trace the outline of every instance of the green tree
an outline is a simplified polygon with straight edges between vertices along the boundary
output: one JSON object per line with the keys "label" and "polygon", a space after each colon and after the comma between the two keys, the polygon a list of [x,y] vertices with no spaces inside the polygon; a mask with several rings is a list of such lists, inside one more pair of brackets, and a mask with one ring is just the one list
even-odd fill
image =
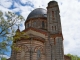
{"label": "green tree", "polygon": [[76,55],[68,54],[66,55],[71,57],[71,60],[80,60],[80,57]]}
{"label": "green tree", "polygon": [[2,57],[1,60],[8,60],[4,57]]}
{"label": "green tree", "polygon": [[0,10],[0,53],[1,55],[4,54],[5,51],[8,51],[7,46],[11,46],[13,39],[14,34],[15,36],[15,32],[16,28],[15,27],[20,25],[22,21],[26,20],[22,17],[24,16],[13,14],[15,13],[9,12],[3,14],[2,10],[1,12]]}
{"label": "green tree", "polygon": [[20,32],[19,30],[17,31],[16,32],[16,33],[14,37],[13,38],[13,43],[11,47],[12,47],[12,49],[16,51],[16,52],[20,50],[22,49],[19,47],[17,47],[16,43],[14,42],[16,42],[22,38],[25,38],[26,39],[30,37],[24,33],[26,32]]}

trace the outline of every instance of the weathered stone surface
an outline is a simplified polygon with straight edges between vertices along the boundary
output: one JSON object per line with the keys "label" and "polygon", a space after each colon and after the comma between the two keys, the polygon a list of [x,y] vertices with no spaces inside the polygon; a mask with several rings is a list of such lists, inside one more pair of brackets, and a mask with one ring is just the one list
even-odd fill
{"label": "weathered stone surface", "polygon": [[60,19],[59,10],[58,3],[54,1],[50,1],[47,7],[47,13],[46,17],[41,17],[41,14],[40,17],[35,18],[31,18],[26,21],[25,24],[25,30],[22,31],[25,32],[24,35],[29,35],[29,38],[24,38],[26,37],[19,39],[21,40],[19,40],[15,42],[16,46],[21,48],[20,50],[16,52],[17,51],[12,50],[11,53],[11,58],[8,60],[64,60],[64,54],[63,41],[63,37],[61,27],[61,23]]}

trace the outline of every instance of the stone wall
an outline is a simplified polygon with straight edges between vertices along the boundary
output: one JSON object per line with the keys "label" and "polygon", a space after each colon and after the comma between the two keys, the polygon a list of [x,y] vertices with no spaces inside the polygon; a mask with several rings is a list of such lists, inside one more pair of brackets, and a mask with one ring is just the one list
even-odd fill
{"label": "stone wall", "polygon": [[[27,41],[23,40],[16,42],[16,46],[20,48],[20,50],[16,52],[17,51],[12,51],[12,53],[11,60],[37,60],[37,52],[39,49],[41,53],[41,57],[40,60],[45,60],[45,50],[44,52],[45,48],[45,43],[44,43],[39,40],[40,41],[36,40],[32,39],[33,40],[25,40]],[[15,55],[15,53],[16,53],[16,54]],[[15,58],[14,59],[14,57],[15,57]]]}

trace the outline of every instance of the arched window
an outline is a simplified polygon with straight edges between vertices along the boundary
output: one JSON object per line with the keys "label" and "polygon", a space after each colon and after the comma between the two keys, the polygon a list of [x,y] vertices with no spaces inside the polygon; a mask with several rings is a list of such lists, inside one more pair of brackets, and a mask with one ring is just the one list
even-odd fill
{"label": "arched window", "polygon": [[40,60],[41,56],[41,54],[40,50],[37,50],[37,60]]}
{"label": "arched window", "polygon": [[52,11],[52,20],[54,20],[54,11]]}
{"label": "arched window", "polygon": [[43,20],[42,22],[42,28],[46,27],[45,26],[45,24]]}
{"label": "arched window", "polygon": [[56,30],[56,25],[55,27],[55,32]]}
{"label": "arched window", "polygon": [[53,30],[53,25],[52,27],[52,32]]}
{"label": "arched window", "polygon": [[52,15],[54,18],[54,11],[52,11]]}
{"label": "arched window", "polygon": [[36,21],[37,20],[33,21],[33,27],[36,27],[37,23]]}
{"label": "arched window", "polygon": [[27,25],[29,28],[29,23]]}

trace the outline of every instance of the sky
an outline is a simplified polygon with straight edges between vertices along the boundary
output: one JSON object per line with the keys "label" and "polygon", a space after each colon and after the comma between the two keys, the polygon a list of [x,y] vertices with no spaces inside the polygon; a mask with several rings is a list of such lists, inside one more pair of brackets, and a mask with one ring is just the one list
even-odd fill
{"label": "sky", "polygon": [[[64,54],[66,54],[70,53],[71,54],[80,56],[80,0],[54,0],[58,2],[59,7],[60,11],[60,15],[62,28],[63,38],[64,36],[64,43],[63,41],[64,45]],[[33,10],[37,8],[42,8],[46,9],[48,2],[52,0],[0,0],[0,9],[3,13],[4,12],[10,11],[15,13],[18,14],[22,15],[22,16],[26,19],[29,13]],[[24,28],[24,22],[21,28],[20,26],[21,30],[25,29]]]}

